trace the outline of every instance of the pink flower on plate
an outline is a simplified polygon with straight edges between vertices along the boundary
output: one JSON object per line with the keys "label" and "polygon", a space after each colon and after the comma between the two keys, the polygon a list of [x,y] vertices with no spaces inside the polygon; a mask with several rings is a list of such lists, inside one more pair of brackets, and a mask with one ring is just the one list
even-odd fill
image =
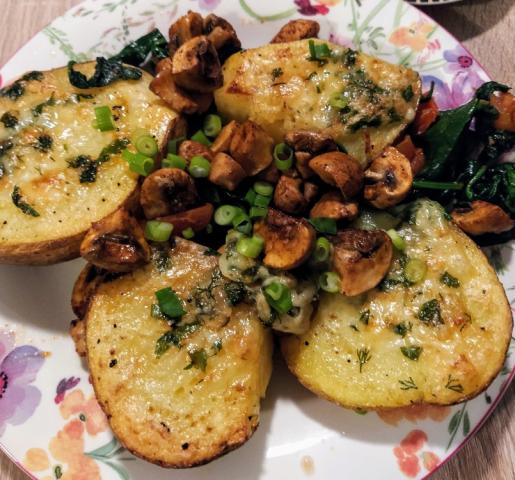
{"label": "pink flower on plate", "polygon": [[476,71],[457,71],[450,85],[431,75],[423,76],[423,90],[428,91],[432,81],[435,85],[434,94],[434,98],[440,110],[447,110],[456,108],[466,103],[472,99],[478,87],[485,83]]}
{"label": "pink flower on plate", "polygon": [[37,374],[43,363],[44,359],[43,353],[35,347],[26,345],[14,348],[14,334],[4,331],[0,333],[0,436],[2,435],[7,424],[16,425],[22,424],[33,414],[41,399],[41,392],[34,386],[30,385],[36,378]]}
{"label": "pink flower on plate", "polygon": [[210,11],[217,7],[220,4],[221,0],[199,0],[199,8],[202,10],[206,10]]}
{"label": "pink flower on plate", "polygon": [[428,451],[421,452],[428,439],[427,434],[421,430],[412,430],[400,441],[398,445],[394,447],[393,452],[397,460],[398,466],[402,473],[408,477],[415,477],[421,472],[421,463],[418,455],[421,453],[422,463],[426,470],[431,471],[435,469],[440,462],[439,457],[432,452]]}
{"label": "pink flower on plate", "polygon": [[457,45],[453,50],[444,50],[443,55],[444,59],[448,62],[444,67],[447,72],[453,73],[465,70],[473,71],[476,66],[476,62],[474,60],[470,55],[461,45]]}
{"label": "pink flower on plate", "polygon": [[293,2],[297,5],[299,13],[306,16],[312,16],[320,14],[321,15],[325,15],[329,12],[329,8],[324,4],[317,4],[313,5],[310,0],[296,0]]}

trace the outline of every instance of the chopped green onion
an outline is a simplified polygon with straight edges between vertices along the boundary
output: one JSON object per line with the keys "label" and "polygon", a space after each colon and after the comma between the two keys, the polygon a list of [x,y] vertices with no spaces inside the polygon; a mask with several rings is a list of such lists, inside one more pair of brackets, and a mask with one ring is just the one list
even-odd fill
{"label": "chopped green onion", "polygon": [[256,181],[254,185],[254,191],[258,194],[264,196],[268,196],[266,197],[272,196],[274,189],[273,185],[267,182],[261,181]]}
{"label": "chopped green onion", "polygon": [[349,102],[347,98],[343,97],[341,93],[336,93],[332,95],[331,96],[328,102],[329,106],[339,109],[343,109],[347,107]]}
{"label": "chopped green onion", "polygon": [[444,190],[461,190],[465,187],[463,183],[455,182],[440,182],[424,180],[414,180],[413,183],[413,188],[425,189]]}
{"label": "chopped green onion", "polygon": [[268,207],[272,199],[273,198],[269,196],[265,196],[258,194],[257,194],[254,201],[254,206],[261,207]]}
{"label": "chopped green onion", "polygon": [[420,259],[413,258],[408,260],[408,261],[404,268],[404,274],[406,278],[409,282],[414,284],[419,282],[423,280],[426,276],[427,268],[426,262]]}
{"label": "chopped green onion", "polygon": [[182,231],[182,234],[183,238],[188,239],[189,239],[193,238],[195,234],[194,230],[190,227],[189,227]]}
{"label": "chopped green onion", "polygon": [[179,317],[186,313],[183,307],[180,299],[174,291],[169,287],[160,290],[155,293],[158,303],[161,312],[168,316],[168,317],[175,318]]}
{"label": "chopped green onion", "polygon": [[274,163],[277,168],[282,171],[286,171],[292,167],[294,154],[293,150],[285,143],[280,143],[275,146],[273,153]]}
{"label": "chopped green onion", "polygon": [[400,251],[404,251],[406,248],[406,244],[403,238],[399,235],[397,231],[393,229],[389,229],[386,233],[387,233],[391,240],[395,248]]}
{"label": "chopped green onion", "polygon": [[293,306],[292,295],[290,289],[285,285],[279,282],[273,282],[264,288],[264,294],[267,301],[272,308],[278,312],[282,314],[289,312]]}
{"label": "chopped green onion", "polygon": [[203,131],[207,137],[211,137],[212,138],[217,136],[220,132],[222,128],[222,122],[221,117],[215,114],[210,114],[205,117],[203,125]]}
{"label": "chopped green onion", "polygon": [[94,111],[95,115],[94,127],[103,132],[106,131],[110,131],[115,129],[113,118],[110,107],[106,106],[102,106],[98,107],[95,107]]}
{"label": "chopped green onion", "polygon": [[325,58],[330,57],[332,52],[328,45],[325,43],[316,44],[311,38],[308,43],[310,56],[308,60],[315,61],[319,61]]}
{"label": "chopped green onion", "polygon": [[189,167],[188,168],[188,172],[195,178],[204,178],[208,176],[210,172],[211,166],[210,162],[206,158],[202,156],[195,156],[191,158]]}
{"label": "chopped green onion", "polygon": [[231,225],[234,219],[241,211],[241,209],[237,207],[229,205],[223,205],[218,207],[214,214],[214,220],[216,224],[223,226]]}
{"label": "chopped green onion", "polygon": [[191,138],[191,140],[195,141],[209,147],[212,143],[202,130],[198,130]]}
{"label": "chopped green onion", "polygon": [[145,134],[137,137],[134,142],[134,145],[139,153],[141,153],[149,157],[154,157],[158,152],[158,145],[155,139],[151,135]]}
{"label": "chopped green onion", "polygon": [[233,219],[232,224],[236,231],[240,232],[244,234],[249,235],[252,231],[252,224],[248,215],[244,212],[240,210]]}
{"label": "chopped green onion", "polygon": [[245,201],[251,205],[254,205],[254,202],[256,197],[256,193],[252,187],[246,194],[244,198]]}
{"label": "chopped green onion", "polygon": [[170,237],[174,227],[173,224],[167,222],[163,222],[155,220],[151,220],[146,223],[145,230],[145,237],[149,240],[159,242],[166,242]]}
{"label": "chopped green onion", "polygon": [[181,142],[185,140],[185,136],[181,136],[171,140],[168,142],[167,149],[168,153],[170,153],[176,155],[178,152],[178,148]]}
{"label": "chopped green onion", "polygon": [[236,249],[238,253],[246,257],[253,258],[257,258],[263,249],[264,245],[264,240],[259,236],[252,236],[251,238],[245,237],[241,237],[238,241],[236,245]]}
{"label": "chopped green onion", "polygon": [[259,218],[265,218],[268,212],[268,209],[265,207],[252,206],[250,209],[249,214],[250,218],[252,219]]}
{"label": "chopped green onion", "polygon": [[320,233],[336,235],[337,231],[337,227],[336,220],[330,218],[320,217],[316,217],[318,218],[313,218],[309,220],[310,224]]}
{"label": "chopped green onion", "polygon": [[319,284],[321,289],[327,292],[332,293],[336,293],[340,291],[341,285],[341,280],[339,276],[336,272],[325,272],[320,275],[319,280]]}
{"label": "chopped green onion", "polygon": [[148,176],[154,169],[154,160],[140,153],[133,153],[126,149],[122,153],[122,158],[127,161],[131,170],[132,171],[139,174],[143,176]]}
{"label": "chopped green onion", "polygon": [[178,168],[182,170],[186,169],[187,164],[186,160],[182,157],[178,155],[170,153],[162,160],[162,167],[165,168]]}
{"label": "chopped green onion", "polygon": [[313,256],[316,262],[325,262],[329,259],[331,251],[331,245],[328,239],[324,237],[317,238],[315,249],[313,253]]}

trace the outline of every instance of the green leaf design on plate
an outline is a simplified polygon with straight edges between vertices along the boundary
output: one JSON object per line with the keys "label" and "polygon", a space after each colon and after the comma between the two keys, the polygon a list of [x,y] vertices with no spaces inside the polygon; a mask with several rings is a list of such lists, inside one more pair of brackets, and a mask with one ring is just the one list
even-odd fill
{"label": "green leaf design on plate", "polygon": [[114,436],[111,441],[104,445],[90,452],[85,452],[85,455],[98,459],[103,458],[111,458],[123,448]]}
{"label": "green leaf design on plate", "polygon": [[245,0],[240,0],[239,2],[242,9],[250,16],[255,19],[261,21],[259,22],[264,22],[284,19],[293,15],[298,11],[294,8],[272,15],[260,15],[253,10],[248,4]]}
{"label": "green leaf design on plate", "polygon": [[452,444],[462,422],[463,420],[463,435],[465,436],[469,433],[470,429],[470,420],[466,409],[467,401],[462,405],[461,409],[454,413],[450,420],[448,427],[448,431],[451,436],[446,449],[447,451]]}
{"label": "green leaf design on plate", "polygon": [[464,412],[463,423],[463,435],[466,436],[470,431],[470,421],[469,416],[467,411]]}

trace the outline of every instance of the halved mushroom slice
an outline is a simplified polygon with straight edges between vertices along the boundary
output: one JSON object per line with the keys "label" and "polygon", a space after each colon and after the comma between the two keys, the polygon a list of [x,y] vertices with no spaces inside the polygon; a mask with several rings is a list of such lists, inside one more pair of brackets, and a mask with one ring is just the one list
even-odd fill
{"label": "halved mushroom slice", "polygon": [[365,186],[364,193],[364,197],[370,204],[379,209],[383,209],[391,207],[401,202],[408,194],[412,186],[413,180],[413,175],[410,163],[408,159],[394,147],[387,147],[379,157],[374,160],[364,174],[365,179],[374,183]]}
{"label": "halved mushroom slice", "polygon": [[269,43],[283,43],[295,41],[310,38],[317,38],[321,26],[316,21],[300,19],[290,21],[280,29],[280,30]]}
{"label": "halved mushroom slice", "polygon": [[315,201],[315,200],[318,195],[319,191],[319,187],[315,183],[309,182],[305,182],[304,185],[303,193],[308,205]]}
{"label": "halved mushroom slice", "polygon": [[125,209],[121,208],[99,222],[95,222],[87,233],[80,247],[80,253],[82,257],[97,267],[114,272],[129,272],[149,262],[151,257],[151,252],[149,246],[144,237],[143,231],[138,223]]}
{"label": "halved mushroom slice", "polygon": [[180,18],[169,27],[169,52],[171,58],[174,54],[179,48],[179,47],[191,39],[197,36],[202,35],[203,31],[203,21],[202,17],[199,13],[188,11],[188,13]]}
{"label": "halved mushroom slice", "polygon": [[198,198],[197,191],[193,179],[183,170],[176,168],[164,168],[154,172],[144,179],[141,189],[140,200],[146,219],[152,219],[169,215],[187,210],[194,205]]}
{"label": "halved mushroom slice", "polygon": [[215,155],[213,160],[211,163],[211,169],[209,175],[209,180],[215,184],[230,191],[235,190],[239,184],[247,175],[242,166],[228,155],[226,153],[220,152]]}
{"label": "halved mushroom slice", "polygon": [[289,132],[285,137],[285,142],[296,151],[307,152],[313,154],[323,153],[338,150],[338,147],[335,141],[329,135],[319,132],[314,132],[306,130],[296,130],[298,131]]}
{"label": "halved mushroom slice", "polygon": [[302,177],[302,178],[307,179],[313,176],[314,172],[309,166],[309,161],[314,157],[311,153],[303,151],[296,151],[294,155],[295,157],[295,166],[297,170]]}
{"label": "halved mushroom slice", "polygon": [[190,140],[186,140],[181,142],[178,150],[178,154],[188,161],[192,159],[195,156],[202,156],[210,161],[213,161],[214,157],[213,153],[210,148],[196,141]]}
{"label": "halved mushroom slice", "polygon": [[333,240],[334,248],[332,261],[334,270],[341,276],[341,293],[348,296],[356,296],[377,286],[387,273],[391,264],[393,253],[392,240],[383,230],[368,230],[348,229],[338,233]]}
{"label": "halved mushroom slice", "polygon": [[203,32],[212,43],[218,53],[221,62],[241,49],[241,43],[232,25],[224,19],[213,14],[209,14],[204,20],[203,25]]}
{"label": "halved mushroom slice", "polygon": [[488,233],[492,233],[499,234],[510,230],[515,227],[515,222],[510,217],[501,207],[481,200],[476,200],[471,203],[470,208],[462,208],[456,209],[451,212],[451,216],[455,223],[466,233],[472,235],[480,235]]}
{"label": "halved mushroom slice", "polygon": [[337,187],[346,199],[351,198],[359,192],[361,188],[363,180],[363,171],[358,161],[344,153],[335,151],[319,155],[310,160],[309,166],[325,183]]}
{"label": "halved mushroom slice", "polygon": [[242,166],[249,176],[253,176],[267,168],[273,161],[272,151],[274,142],[272,137],[267,134],[259,125],[247,119],[240,127],[236,129],[231,141],[230,148],[230,155]]}
{"label": "halved mushroom slice", "polygon": [[180,235],[186,229],[190,228],[195,232],[199,232],[205,229],[210,222],[213,215],[214,208],[212,204],[207,203],[206,205],[163,217],[158,217],[158,220],[164,222],[171,223],[174,227],[173,233],[176,235]]}
{"label": "halved mushroom slice", "polygon": [[210,93],[222,86],[223,80],[220,62],[216,51],[213,45],[206,36],[200,36],[192,38],[182,45],[175,53],[172,60],[172,73],[175,83],[180,87],[188,91],[203,93]]}
{"label": "halved mushroom slice", "polygon": [[330,218],[339,221],[343,220],[352,221],[358,216],[359,210],[357,202],[353,202],[345,201],[339,192],[333,191],[323,195],[310,211],[310,218],[317,218],[321,217],[326,218]]}
{"label": "halved mushroom slice", "polygon": [[150,90],[163,100],[169,106],[177,112],[186,114],[203,113],[208,110],[213,100],[213,93],[187,93],[176,85],[173,79],[171,58],[161,60],[158,64],[158,72],[156,76],[149,85]]}
{"label": "halved mushroom slice", "polygon": [[302,180],[297,178],[293,178],[282,174],[277,184],[274,193],[274,203],[276,207],[286,213],[297,214],[301,213],[307,206],[307,202],[301,189],[302,187]]}
{"label": "halved mushroom slice", "polygon": [[254,232],[265,240],[265,256],[263,260],[264,265],[268,267],[280,270],[287,270],[295,268],[299,266],[308,259],[312,252],[315,244],[316,236],[314,228],[304,219],[292,217],[270,208],[266,219],[254,225]]}
{"label": "halved mushroom slice", "polygon": [[265,169],[258,174],[257,178],[260,180],[268,182],[273,184],[277,184],[282,174],[280,170],[272,163]]}
{"label": "halved mushroom slice", "polygon": [[226,124],[222,129],[211,146],[211,151],[216,154],[220,152],[229,153],[230,149],[231,142],[233,137],[240,126],[240,124],[233,120]]}

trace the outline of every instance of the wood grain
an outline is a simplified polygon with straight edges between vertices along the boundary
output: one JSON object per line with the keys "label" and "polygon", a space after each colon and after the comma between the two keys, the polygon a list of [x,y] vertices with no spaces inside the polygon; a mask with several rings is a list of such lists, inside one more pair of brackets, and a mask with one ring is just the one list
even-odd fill
{"label": "wood grain", "polygon": [[[515,85],[515,70],[513,58],[515,43],[515,2],[511,0],[468,0],[462,3],[447,6],[429,7],[423,9],[464,43],[495,80]],[[460,452],[432,476],[432,480],[494,480],[515,479],[514,455],[515,447],[515,416],[512,411],[515,404],[515,388],[513,384],[504,398],[493,414],[476,436],[470,440]],[[1,0],[2,12],[2,28],[0,32],[0,64],[4,64],[17,50],[38,31],[54,18],[80,2],[80,0]],[[5,480],[28,480],[5,455],[0,453],[0,479]]]}

